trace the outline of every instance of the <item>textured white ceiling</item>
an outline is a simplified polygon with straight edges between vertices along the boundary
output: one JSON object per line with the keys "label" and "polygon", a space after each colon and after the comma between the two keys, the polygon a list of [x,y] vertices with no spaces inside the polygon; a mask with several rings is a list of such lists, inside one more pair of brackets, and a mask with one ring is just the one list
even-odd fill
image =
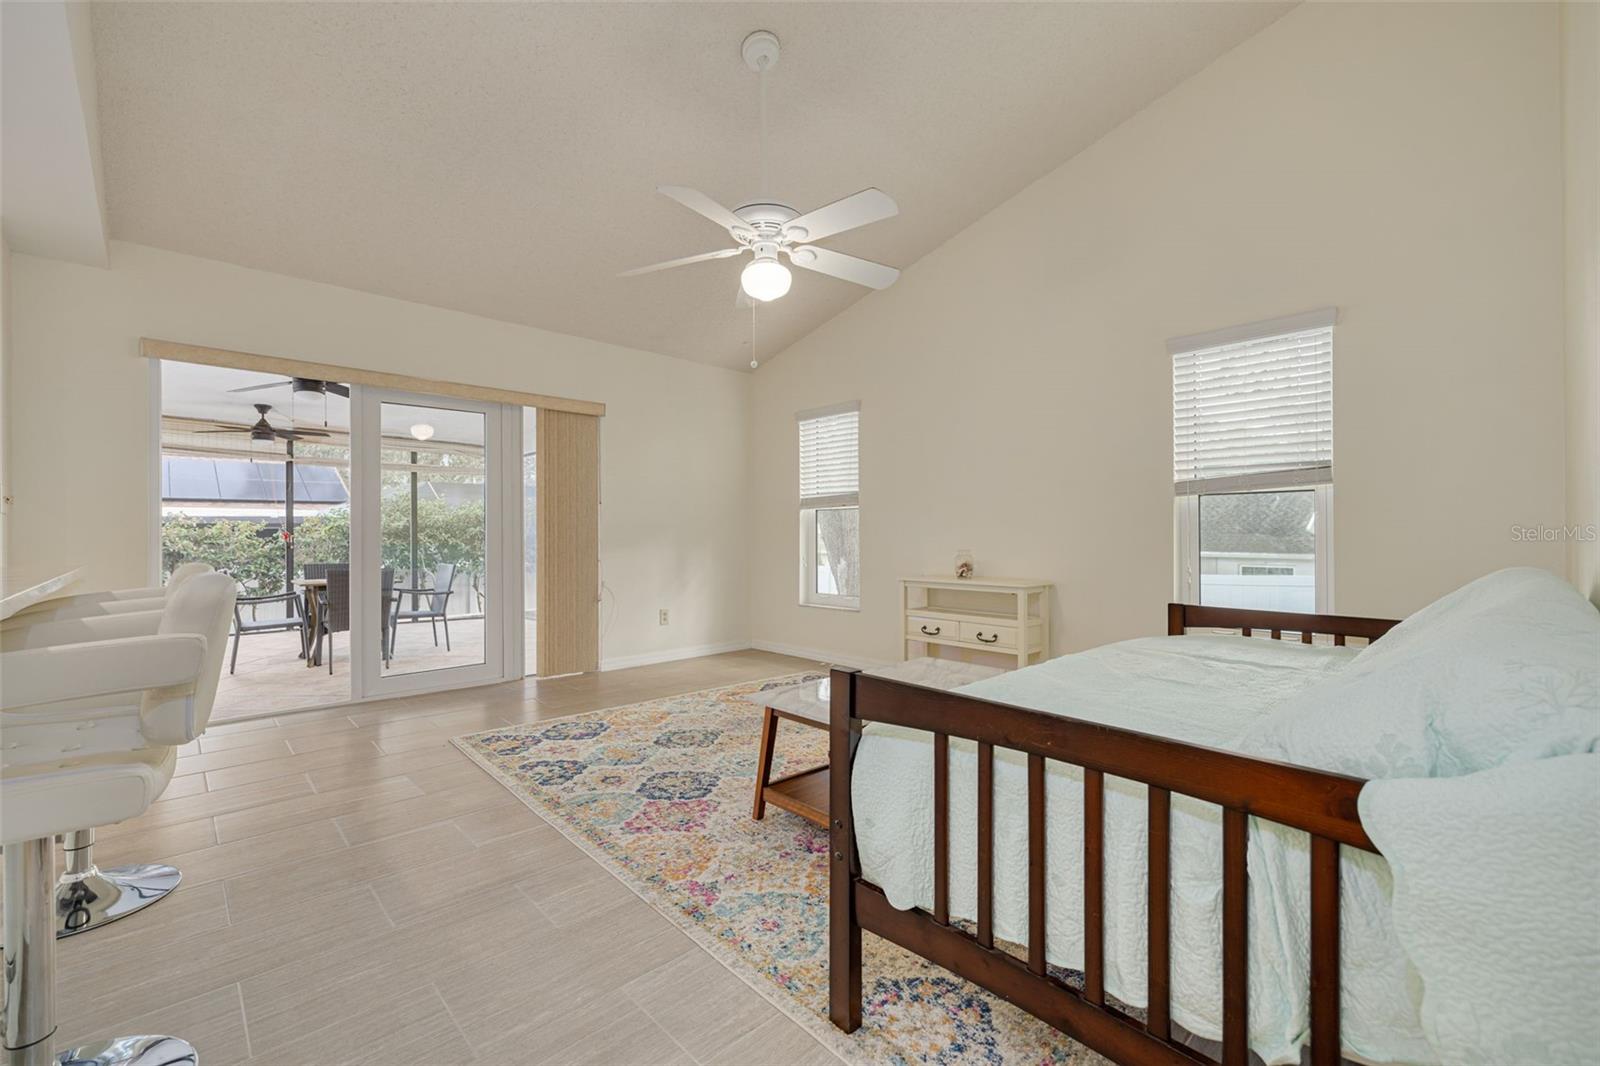
{"label": "textured white ceiling", "polygon": [[[757,82],[738,57],[741,38],[756,27],[776,31],[785,51],[769,82],[773,196],[803,211],[874,184],[898,199],[901,216],[823,243],[903,268],[1282,13],[1289,4],[876,4],[548,4],[100,3],[93,21],[107,207],[112,237],[727,366],[749,363],[750,313],[733,307],[741,259],[710,262],[639,278],[615,278],[625,268],[724,246],[717,227],[653,192],[658,183],[691,185],[731,206],[757,197]],[[764,359],[840,311],[868,290],[799,270],[789,296],[758,311],[756,353]]]}

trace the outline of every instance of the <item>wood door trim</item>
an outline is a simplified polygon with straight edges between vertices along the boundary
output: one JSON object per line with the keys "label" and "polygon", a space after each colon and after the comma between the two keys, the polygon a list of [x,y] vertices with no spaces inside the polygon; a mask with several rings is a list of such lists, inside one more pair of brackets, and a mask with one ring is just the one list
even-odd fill
{"label": "wood door trim", "polygon": [[604,403],[564,398],[515,390],[335,365],[311,361],[174,342],[151,338],[140,338],[140,355],[146,358],[238,369],[380,387],[400,391],[515,405],[599,417],[605,414]]}

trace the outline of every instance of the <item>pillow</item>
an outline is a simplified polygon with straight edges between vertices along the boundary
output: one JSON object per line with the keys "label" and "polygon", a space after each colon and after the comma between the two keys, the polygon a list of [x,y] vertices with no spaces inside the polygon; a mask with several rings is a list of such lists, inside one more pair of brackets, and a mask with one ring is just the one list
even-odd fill
{"label": "pillow", "polygon": [[1372,668],[1387,659],[1448,639],[1449,632],[1486,615],[1491,615],[1514,603],[1542,602],[1560,604],[1575,596],[1582,599],[1568,583],[1548,571],[1528,566],[1500,570],[1477,579],[1443,596],[1404,619],[1384,636],[1364,650],[1360,660],[1366,668]]}
{"label": "pillow", "polygon": [[1600,754],[1581,754],[1521,763],[1449,779],[1373,781],[1362,789],[1358,806],[1365,828],[1386,857],[1393,876],[1393,918],[1396,934],[1422,981],[1422,1030],[1444,1063],[1544,1063],[1593,1062],[1600,1035],[1595,1003],[1600,1002]]}
{"label": "pillow", "polygon": [[1513,761],[1600,749],[1600,612],[1567,583],[1543,571],[1517,568],[1480,579],[1418,612],[1369,648],[1333,680],[1307,687],[1245,733],[1241,746],[1248,753],[1368,778],[1456,776]]}

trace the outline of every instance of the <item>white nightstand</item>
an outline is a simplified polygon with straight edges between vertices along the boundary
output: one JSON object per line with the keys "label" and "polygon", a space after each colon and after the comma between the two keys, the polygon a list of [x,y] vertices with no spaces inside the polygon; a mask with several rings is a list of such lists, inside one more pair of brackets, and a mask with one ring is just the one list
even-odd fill
{"label": "white nightstand", "polygon": [[902,578],[902,607],[903,659],[914,657],[913,645],[922,645],[928,655],[937,655],[936,647],[951,647],[1014,657],[1017,668],[1050,658],[1050,613],[1051,583],[1031,579],[931,577]]}

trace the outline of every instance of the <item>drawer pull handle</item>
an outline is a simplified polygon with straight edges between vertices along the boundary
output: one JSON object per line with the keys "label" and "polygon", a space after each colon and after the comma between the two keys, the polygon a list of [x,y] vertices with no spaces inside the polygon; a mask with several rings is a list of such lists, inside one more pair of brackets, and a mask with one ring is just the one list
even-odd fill
{"label": "drawer pull handle", "polygon": [[996,643],[1000,639],[998,633],[986,639],[980,630],[977,634],[977,640],[982,643],[991,644]]}
{"label": "drawer pull handle", "polygon": [[924,635],[935,636],[941,633],[942,627],[937,626],[931,629],[930,629],[925,625],[920,626],[920,630]]}

